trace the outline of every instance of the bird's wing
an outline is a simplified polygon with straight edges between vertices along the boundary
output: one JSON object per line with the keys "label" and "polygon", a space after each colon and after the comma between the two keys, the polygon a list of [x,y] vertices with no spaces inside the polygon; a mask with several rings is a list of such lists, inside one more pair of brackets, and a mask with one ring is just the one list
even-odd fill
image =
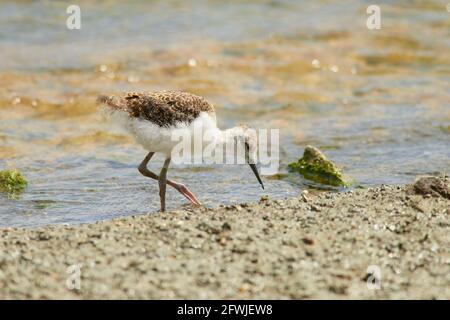
{"label": "bird's wing", "polygon": [[128,111],[131,116],[152,122],[162,127],[170,126],[180,122],[190,123],[202,112],[206,112],[214,116],[214,107],[202,97],[185,92],[177,91],[158,91],[160,92],[140,93],[131,92],[122,97],[124,108]]}

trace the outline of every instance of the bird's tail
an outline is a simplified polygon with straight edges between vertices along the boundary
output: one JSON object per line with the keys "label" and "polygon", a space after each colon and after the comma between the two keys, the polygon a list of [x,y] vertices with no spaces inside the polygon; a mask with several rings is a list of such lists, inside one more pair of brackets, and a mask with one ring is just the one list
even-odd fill
{"label": "bird's tail", "polygon": [[106,107],[114,109],[122,109],[122,108],[120,104],[114,96],[99,95],[96,101],[98,106]]}
{"label": "bird's tail", "polygon": [[119,128],[124,128],[128,133],[130,129],[130,120],[129,113],[126,107],[126,105],[122,99],[115,96],[99,95],[96,101],[99,108],[100,113],[104,118],[108,119],[117,124]]}
{"label": "bird's tail", "polygon": [[97,98],[96,103],[99,105],[104,104],[108,104],[110,102],[111,98],[111,97],[104,95],[99,95]]}
{"label": "bird's tail", "polygon": [[98,106],[100,106],[101,110],[102,111],[108,113],[112,113],[116,111],[126,111],[126,108],[120,99],[114,96],[100,95],[99,95],[96,101]]}

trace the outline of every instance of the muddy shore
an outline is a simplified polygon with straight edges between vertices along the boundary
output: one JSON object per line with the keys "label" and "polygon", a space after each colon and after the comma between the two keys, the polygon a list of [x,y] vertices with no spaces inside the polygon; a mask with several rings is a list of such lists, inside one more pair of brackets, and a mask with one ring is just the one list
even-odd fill
{"label": "muddy shore", "polygon": [[[264,299],[319,298],[344,299],[401,298],[450,299],[450,207],[448,178],[435,178],[407,186],[386,186],[343,193],[301,193],[298,198],[273,201],[263,197],[260,202],[213,209],[199,208],[125,218],[79,226],[54,226],[37,229],[0,229],[0,298],[77,299],[141,298],[154,299],[241,299]],[[73,277],[78,275],[72,265],[81,265],[79,282]],[[69,289],[70,285],[79,283],[80,288]],[[370,290],[367,284],[367,279],[374,280]],[[380,271],[371,276],[368,269]]]}

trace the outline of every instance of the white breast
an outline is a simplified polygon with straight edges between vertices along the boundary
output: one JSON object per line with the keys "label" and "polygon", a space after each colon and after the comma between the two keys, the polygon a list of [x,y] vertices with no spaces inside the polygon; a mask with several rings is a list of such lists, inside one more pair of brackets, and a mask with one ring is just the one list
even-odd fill
{"label": "white breast", "polygon": [[216,121],[215,117],[203,111],[195,120],[188,124],[181,122],[169,127],[161,127],[149,121],[137,118],[130,118],[127,113],[117,112],[114,118],[119,121],[122,126],[130,133],[131,133],[137,142],[150,152],[159,152],[165,154],[166,156],[170,156],[172,149],[181,141],[173,138],[183,131],[185,134],[189,132],[193,138],[194,134],[198,134],[200,128],[201,132],[205,132],[208,130],[217,131]]}

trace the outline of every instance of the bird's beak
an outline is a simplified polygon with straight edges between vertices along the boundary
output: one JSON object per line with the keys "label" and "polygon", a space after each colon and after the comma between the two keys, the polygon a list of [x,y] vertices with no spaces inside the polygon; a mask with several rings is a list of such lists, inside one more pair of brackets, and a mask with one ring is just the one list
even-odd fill
{"label": "bird's beak", "polygon": [[264,186],[262,181],[259,175],[257,168],[255,164],[249,164],[257,179],[260,184],[261,184],[262,188],[263,190],[264,188]]}

